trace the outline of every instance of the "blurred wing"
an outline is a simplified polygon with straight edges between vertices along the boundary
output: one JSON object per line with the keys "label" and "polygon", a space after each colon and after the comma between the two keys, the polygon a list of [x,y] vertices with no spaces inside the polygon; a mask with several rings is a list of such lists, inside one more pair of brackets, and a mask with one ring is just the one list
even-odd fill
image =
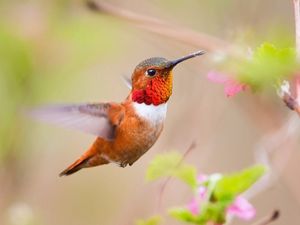
{"label": "blurred wing", "polygon": [[114,127],[111,122],[108,116],[108,111],[111,106],[109,103],[99,103],[97,104],[92,104],[70,105],[61,105],[45,107],[40,108],[32,111],[32,115],[37,118],[44,121],[53,123],[58,124],[62,126],[80,130],[106,139],[114,139]]}
{"label": "blurred wing", "polygon": [[132,83],[131,79],[124,75],[122,77],[125,84],[131,91],[132,88]]}

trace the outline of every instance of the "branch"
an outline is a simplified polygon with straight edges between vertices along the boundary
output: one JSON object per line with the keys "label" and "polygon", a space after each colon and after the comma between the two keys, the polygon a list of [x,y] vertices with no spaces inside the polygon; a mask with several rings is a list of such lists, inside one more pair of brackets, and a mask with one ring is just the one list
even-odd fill
{"label": "branch", "polygon": [[[294,93],[294,96],[288,91],[281,96],[283,101],[287,106],[290,109],[294,111],[300,116],[300,76],[296,74],[294,80],[291,85]],[[296,56],[298,61],[300,61],[300,0],[293,0],[294,11],[295,25],[295,42]]]}
{"label": "branch", "polygon": [[[283,102],[285,103],[288,108],[294,111],[300,116],[300,108],[299,104],[297,100],[298,99],[289,94],[285,93],[282,98]],[[299,81],[298,81],[296,85],[296,88],[299,89],[298,84]],[[298,77],[297,80],[299,80],[299,79]]]}
{"label": "branch", "polygon": [[296,39],[295,44],[296,42],[296,49],[298,61],[300,58],[300,0],[293,0],[294,9],[295,25],[295,35]]}
{"label": "branch", "polygon": [[273,222],[279,218],[280,214],[279,210],[275,210],[272,214],[265,217],[256,222],[257,223],[251,224],[254,225],[267,225]]}
{"label": "branch", "polygon": [[112,5],[103,1],[98,1],[88,0],[87,5],[92,11],[99,13],[104,13],[123,20],[143,29],[156,34],[196,47],[205,49],[209,51],[217,51],[215,52],[224,51],[234,54],[233,46],[227,42],[223,40],[213,36],[182,27],[173,25],[161,20],[152,17],[146,16],[127,10]]}
{"label": "branch", "polygon": [[[288,121],[279,129],[272,133],[263,137],[258,145],[255,150],[255,157],[257,162],[266,165],[269,169],[268,173],[261,179],[251,188],[245,193],[245,197],[249,199],[270,188],[275,184],[283,171],[287,163],[287,159],[275,168],[274,163],[271,159],[271,155],[275,153],[275,150],[281,149],[285,150],[286,155],[290,155],[291,148],[287,148],[286,143],[288,142],[296,135],[299,128],[299,121],[298,117],[294,115],[290,117]],[[283,146],[285,148],[279,148]]]}
{"label": "branch", "polygon": [[281,86],[279,87],[280,89],[278,92],[278,94],[286,105],[290,110],[295,111],[300,117],[300,76],[298,75],[296,75],[294,81],[295,82],[291,82],[292,90],[293,88],[294,95],[291,93],[290,88],[290,83],[287,81],[286,80],[282,82]]}

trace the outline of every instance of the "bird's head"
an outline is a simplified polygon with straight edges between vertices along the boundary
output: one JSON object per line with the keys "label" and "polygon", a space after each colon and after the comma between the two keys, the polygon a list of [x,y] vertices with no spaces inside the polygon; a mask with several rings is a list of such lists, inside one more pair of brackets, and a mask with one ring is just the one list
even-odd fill
{"label": "bird's head", "polygon": [[188,59],[198,56],[203,55],[205,51],[200,51],[193,53],[175,60],[168,60],[164,58],[159,57],[155,57],[147,59],[138,64],[135,69],[132,75],[132,94],[131,96],[133,101],[139,103],[144,103],[148,105],[159,105],[167,102],[172,93],[173,76],[172,73],[173,68],[178,64]]}

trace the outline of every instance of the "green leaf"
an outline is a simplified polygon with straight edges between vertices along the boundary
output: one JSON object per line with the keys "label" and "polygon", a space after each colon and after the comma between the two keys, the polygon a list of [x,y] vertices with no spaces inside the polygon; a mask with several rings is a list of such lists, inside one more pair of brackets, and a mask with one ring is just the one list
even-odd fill
{"label": "green leaf", "polygon": [[276,84],[284,79],[287,79],[293,76],[298,66],[297,64],[295,50],[292,48],[277,48],[273,45],[269,43],[263,43],[253,54],[253,58],[237,62],[235,66],[237,70],[238,80],[242,83],[250,85],[251,88],[255,90],[260,89],[267,86],[272,86]]}
{"label": "green leaf", "polygon": [[183,162],[182,161],[182,157],[179,153],[174,152],[168,153],[167,153],[156,156],[152,161],[148,167],[146,174],[146,180],[151,181],[164,177],[172,176],[180,179],[193,188],[196,188],[197,184],[197,178],[196,180],[197,172],[195,167],[190,165]]}
{"label": "green leaf", "polygon": [[159,225],[161,223],[162,219],[159,215],[155,215],[157,216],[153,216],[145,220],[140,220],[136,221],[136,223],[134,224],[139,225]]}
{"label": "green leaf", "polygon": [[193,215],[190,211],[184,208],[173,208],[169,210],[169,214],[174,218],[181,221],[193,223],[197,223],[198,225],[197,221],[197,217]]}
{"label": "green leaf", "polygon": [[204,225],[208,223],[210,221],[212,221],[216,223],[221,224],[225,223],[226,215],[226,206],[228,205],[223,202],[209,202],[201,205],[201,210],[199,215],[195,215],[191,213],[188,209],[182,208],[174,208],[170,210],[169,209],[169,214],[174,218],[177,220],[183,221],[189,223],[197,224],[200,225]]}
{"label": "green leaf", "polygon": [[180,179],[190,186],[190,187],[195,188],[197,187],[197,181],[196,176],[197,178],[197,173],[196,168],[190,165],[182,165],[181,167],[174,172],[174,176]]}
{"label": "green leaf", "polygon": [[202,210],[201,213],[197,219],[198,224],[206,224],[210,221],[211,221],[217,224],[224,224],[226,221],[226,213],[227,203],[223,202],[208,202],[208,203],[202,206]]}
{"label": "green leaf", "polygon": [[264,175],[266,171],[266,167],[262,165],[256,165],[241,172],[230,175],[224,176],[219,180],[213,192],[213,199],[214,199],[218,201],[225,201],[232,200],[238,195],[242,193],[248,189],[260,178]]}

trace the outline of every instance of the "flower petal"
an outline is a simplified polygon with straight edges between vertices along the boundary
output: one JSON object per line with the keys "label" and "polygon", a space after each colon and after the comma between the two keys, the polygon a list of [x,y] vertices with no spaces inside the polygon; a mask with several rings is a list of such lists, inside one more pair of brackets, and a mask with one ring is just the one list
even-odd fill
{"label": "flower petal", "polygon": [[228,80],[225,84],[224,90],[227,97],[231,97],[242,91],[244,91],[246,89],[246,85],[245,84],[241,84],[236,81],[232,80]]}
{"label": "flower petal", "polygon": [[198,215],[200,211],[199,205],[197,199],[195,198],[193,198],[191,202],[187,205],[188,210],[194,215]]}
{"label": "flower petal", "polygon": [[207,74],[207,78],[211,81],[217,83],[224,83],[228,81],[229,79],[227,75],[220,73],[216,71],[211,71]]}
{"label": "flower petal", "polygon": [[200,182],[200,184],[208,180],[208,176],[204,174],[199,174],[201,175],[198,175],[197,180],[199,184]]}
{"label": "flower petal", "polygon": [[246,84],[243,84],[233,79],[229,76],[223,73],[218,72],[214,71],[210,71],[207,75],[207,78],[212,82],[224,84],[224,91],[227,97],[231,97],[235,95],[240,92],[245,90],[247,86]]}
{"label": "flower petal", "polygon": [[238,196],[235,200],[233,204],[229,206],[228,210],[227,208],[227,213],[238,217],[245,220],[249,220],[253,218],[255,216],[256,212],[255,208],[244,198],[240,196]]}
{"label": "flower petal", "polygon": [[207,188],[203,186],[199,186],[197,190],[198,198],[199,196],[200,200],[204,200],[207,192]]}

